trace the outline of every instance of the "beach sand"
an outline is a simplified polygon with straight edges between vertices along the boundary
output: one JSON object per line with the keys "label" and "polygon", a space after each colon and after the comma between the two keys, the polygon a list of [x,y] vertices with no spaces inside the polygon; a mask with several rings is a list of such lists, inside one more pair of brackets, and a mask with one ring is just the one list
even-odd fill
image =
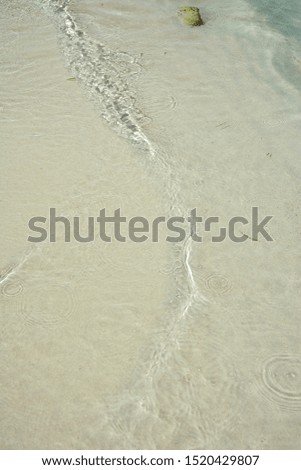
{"label": "beach sand", "polygon": [[[73,0],[58,12],[59,1],[19,1],[1,3],[2,63],[0,86],[5,90],[0,105],[1,170],[1,251],[0,306],[1,334],[0,448],[7,449],[300,449],[301,380],[300,322],[298,298],[300,290],[300,156],[300,93],[293,44],[245,1],[217,1],[200,4],[204,27],[187,29],[174,14],[181,2],[102,2]],[[274,216],[266,228],[274,241],[253,240],[250,224],[239,229],[249,237],[244,243],[235,243],[227,237],[222,243],[212,243],[209,233],[203,233],[203,242],[166,243],[163,230],[159,243],[112,242],[65,243],[61,231],[56,242],[29,243],[28,220],[35,216],[48,217],[50,207],[65,217],[79,216],[84,222],[105,207],[108,215],[118,208],[128,217],[188,216],[194,207],[202,218],[218,216],[223,227],[234,216],[250,218],[252,207],[259,207],[260,218]],[[281,56],[291,56],[292,68],[288,77],[275,65]]]}

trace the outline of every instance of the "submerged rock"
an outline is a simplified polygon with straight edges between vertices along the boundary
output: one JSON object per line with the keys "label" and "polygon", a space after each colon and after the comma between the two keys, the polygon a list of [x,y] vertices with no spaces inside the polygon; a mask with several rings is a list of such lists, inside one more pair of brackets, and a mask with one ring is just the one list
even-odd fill
{"label": "submerged rock", "polygon": [[185,24],[192,26],[199,26],[204,24],[200,14],[199,8],[195,7],[183,6],[184,7],[179,7],[177,12],[178,14],[182,19]]}

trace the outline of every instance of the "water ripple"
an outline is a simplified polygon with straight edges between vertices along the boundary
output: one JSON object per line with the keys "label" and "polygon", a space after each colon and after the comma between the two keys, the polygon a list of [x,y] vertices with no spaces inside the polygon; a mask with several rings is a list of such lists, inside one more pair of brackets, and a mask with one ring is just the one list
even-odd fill
{"label": "water ripple", "polygon": [[293,355],[286,355],[276,355],[271,357],[263,363],[262,368],[260,389],[266,399],[280,407],[290,411],[301,411],[301,357]]}
{"label": "water ripple", "polygon": [[9,281],[4,283],[1,289],[1,293],[4,295],[9,297],[18,295],[19,294],[23,291],[23,286],[21,283],[21,282],[15,280],[13,281]]}
{"label": "water ripple", "polygon": [[50,327],[67,321],[75,312],[77,303],[75,293],[71,286],[50,282],[46,282],[40,285],[38,284],[26,287],[23,291],[18,308],[19,315],[28,323],[32,325],[38,325],[46,327]]}
{"label": "water ripple", "polygon": [[212,274],[205,279],[204,282],[207,289],[213,293],[219,295],[225,294],[227,292],[232,289],[232,285],[231,280],[227,278],[217,273],[218,274]]}
{"label": "water ripple", "polygon": [[58,2],[42,1],[43,5],[54,17],[57,21],[63,46],[64,54],[68,64],[74,74],[81,82],[90,96],[94,100],[101,115],[118,133],[127,138],[148,152],[154,152],[152,145],[141,129],[141,125],[147,117],[135,106],[136,97],[134,92],[129,85],[132,74],[137,74],[139,66],[136,58],[120,51],[112,51],[103,44],[95,41],[79,28],[76,21],[68,7],[70,1]]}

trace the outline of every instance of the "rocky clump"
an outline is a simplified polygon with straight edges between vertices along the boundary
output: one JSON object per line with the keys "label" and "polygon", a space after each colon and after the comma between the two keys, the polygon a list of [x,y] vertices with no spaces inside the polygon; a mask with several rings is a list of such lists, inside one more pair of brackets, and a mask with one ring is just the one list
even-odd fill
{"label": "rocky clump", "polygon": [[184,6],[179,8],[178,9],[177,13],[182,19],[184,23],[185,24],[191,26],[199,26],[204,24],[200,14],[199,8],[195,7]]}

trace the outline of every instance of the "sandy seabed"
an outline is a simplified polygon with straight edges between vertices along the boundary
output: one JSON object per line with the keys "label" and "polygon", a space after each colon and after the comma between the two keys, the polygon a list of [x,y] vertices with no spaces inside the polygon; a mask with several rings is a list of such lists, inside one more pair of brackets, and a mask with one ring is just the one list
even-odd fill
{"label": "sandy seabed", "polygon": [[[180,2],[121,2],[72,1],[58,10],[59,1],[1,1],[0,28],[2,32],[0,85],[3,92],[0,104],[1,180],[0,348],[1,352],[0,423],[0,448],[7,449],[300,449],[301,380],[300,321],[297,298],[300,290],[300,89],[273,64],[290,50],[288,41],[244,2],[216,1],[199,5],[206,24],[200,28],[184,28],[174,12]],[[274,216],[267,229],[274,240],[212,243],[208,237],[201,243],[167,244],[162,237],[158,243],[105,243],[98,239],[91,243],[63,242],[62,232],[57,242],[28,243],[29,218],[48,215],[50,206],[67,217],[95,215],[104,206],[109,214],[119,207],[127,217],[187,216],[194,207],[202,217],[219,216],[224,223],[234,216],[248,217],[255,205],[263,216]],[[251,238],[250,226],[242,229]]]}

